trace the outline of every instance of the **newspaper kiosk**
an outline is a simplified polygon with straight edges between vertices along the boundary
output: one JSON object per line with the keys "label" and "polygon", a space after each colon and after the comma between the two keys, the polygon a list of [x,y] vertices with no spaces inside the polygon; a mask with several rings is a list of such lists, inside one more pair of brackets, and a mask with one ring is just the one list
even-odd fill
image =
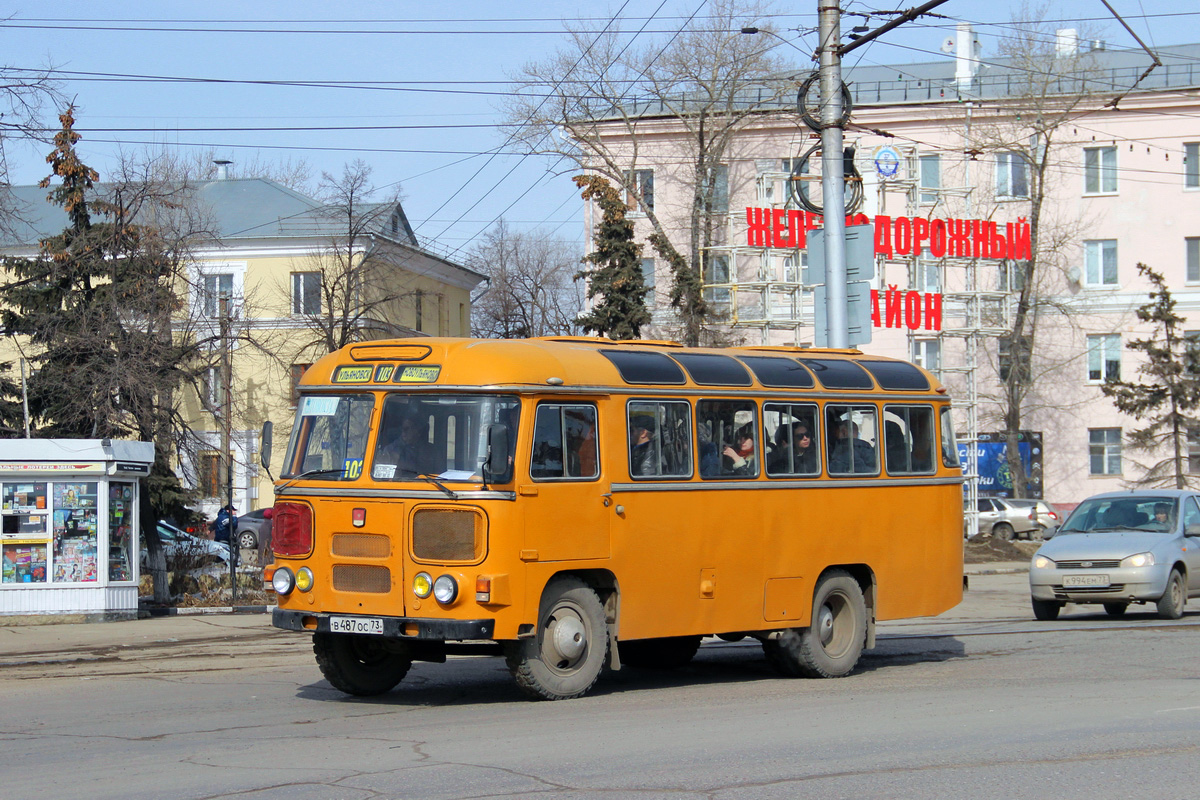
{"label": "newspaper kiosk", "polygon": [[0,615],[85,613],[117,618],[136,618],[138,606],[139,557],[138,528],[139,477],[148,475],[154,456],[153,443],[115,440],[22,439],[0,441]]}

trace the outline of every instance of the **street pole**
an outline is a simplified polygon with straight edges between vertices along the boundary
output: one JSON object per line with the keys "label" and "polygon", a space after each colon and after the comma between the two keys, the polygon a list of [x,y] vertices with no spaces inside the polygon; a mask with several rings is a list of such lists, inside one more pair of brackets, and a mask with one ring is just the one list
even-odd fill
{"label": "street pole", "polygon": [[827,340],[829,348],[849,348],[846,262],[845,257],[845,217],[842,113],[840,38],[840,7],[837,1],[818,0],[819,32],[819,77],[822,167],[823,223],[825,246],[825,267],[827,302]]}
{"label": "street pole", "polygon": [[238,557],[236,524],[232,515],[233,501],[233,462],[231,450],[232,430],[232,392],[231,388],[232,372],[230,300],[226,294],[220,298],[220,321],[222,398],[221,457],[222,468],[221,473],[225,486],[229,520],[230,573],[232,601],[236,603],[237,589],[237,563]]}

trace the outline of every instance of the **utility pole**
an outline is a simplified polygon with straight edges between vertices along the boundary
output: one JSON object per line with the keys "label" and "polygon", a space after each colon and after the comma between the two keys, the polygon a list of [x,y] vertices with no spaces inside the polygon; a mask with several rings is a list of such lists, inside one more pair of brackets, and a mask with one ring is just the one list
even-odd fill
{"label": "utility pole", "polygon": [[843,349],[849,347],[846,261],[845,256],[845,204],[842,117],[843,113],[840,38],[840,7],[837,0],[818,0],[819,44],[819,77],[822,168],[822,193],[827,309],[827,341],[829,347]]}
{"label": "utility pole", "polygon": [[221,406],[222,410],[220,472],[223,481],[230,520],[229,524],[230,570],[232,601],[236,603],[237,589],[237,570],[238,552],[236,522],[232,514],[233,504],[233,461],[231,449],[232,441],[232,359],[231,318],[230,297],[224,293],[220,299],[220,334],[221,360],[220,369],[222,388]]}

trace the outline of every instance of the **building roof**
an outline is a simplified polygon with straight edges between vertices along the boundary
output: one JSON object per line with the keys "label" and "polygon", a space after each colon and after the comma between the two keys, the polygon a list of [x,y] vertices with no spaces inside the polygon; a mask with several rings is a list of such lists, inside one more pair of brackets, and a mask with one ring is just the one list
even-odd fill
{"label": "building roof", "polygon": [[[205,222],[204,227],[223,243],[234,244],[239,240],[273,238],[309,238],[344,234],[346,226],[343,214],[340,220],[335,208],[265,178],[207,180],[195,185],[194,198]],[[51,190],[33,186],[0,186],[0,204],[16,212],[18,219],[11,232],[0,231],[0,247],[33,246],[40,240],[59,233],[69,224],[65,210],[46,199]],[[372,223],[370,232],[414,248],[420,247],[400,203],[390,204],[362,204],[361,213],[377,217]],[[110,184],[97,184],[96,195],[103,197]]]}
{"label": "building roof", "polygon": [[[978,59],[978,71],[972,81],[960,85],[956,78],[957,61],[953,54],[935,61],[889,65],[862,65],[851,52],[845,59],[842,76],[856,106],[882,106],[912,103],[994,100],[1019,96],[1026,91],[1028,68],[1010,58],[986,55]],[[1066,94],[1086,93],[1119,95],[1200,87],[1200,43],[1153,48],[1163,63],[1138,83],[1139,78],[1153,63],[1148,53],[1140,48],[1111,50],[1100,47],[1083,52],[1075,69],[1064,69],[1062,79],[1051,89]],[[635,100],[625,109],[629,115],[646,117],[675,115],[662,101],[655,99]],[[775,105],[762,103],[762,88],[751,87],[744,90],[747,105],[765,110],[795,110],[795,98],[790,94]],[[808,73],[791,72],[777,77],[789,81],[802,80]]]}

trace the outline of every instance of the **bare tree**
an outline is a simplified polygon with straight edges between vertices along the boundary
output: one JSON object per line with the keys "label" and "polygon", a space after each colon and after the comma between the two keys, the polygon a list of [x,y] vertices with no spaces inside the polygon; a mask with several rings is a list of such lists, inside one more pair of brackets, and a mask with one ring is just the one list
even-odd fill
{"label": "bare tree", "polygon": [[1001,166],[992,208],[1026,211],[1030,229],[1029,258],[1006,261],[1001,283],[1016,295],[1010,326],[999,338],[997,369],[1002,390],[996,400],[999,421],[1007,440],[1007,457],[1016,496],[1025,496],[1028,478],[1017,446],[1022,430],[1038,403],[1039,389],[1056,379],[1067,364],[1073,364],[1079,354],[1062,351],[1058,356],[1053,342],[1037,343],[1037,332],[1050,319],[1069,328],[1080,307],[1062,302],[1070,260],[1086,221],[1048,201],[1057,187],[1053,175],[1071,135],[1070,123],[1085,109],[1095,106],[1097,94],[1106,87],[1095,80],[1094,60],[1089,54],[1061,48],[1055,31],[1044,21],[1047,9],[1024,6],[1013,14],[1014,23],[999,43],[1012,89],[1006,98],[992,102],[988,121],[972,124],[967,152],[993,154]]}
{"label": "bare tree", "polygon": [[[549,60],[526,65],[516,77],[522,90],[515,92],[508,112],[528,152],[559,155],[619,186],[654,229],[652,243],[673,271],[672,304],[681,316],[683,341],[699,345],[707,309],[702,292],[704,254],[720,237],[718,221],[726,212],[725,163],[733,137],[764,111],[777,112],[786,98],[794,98],[798,82],[781,76],[786,64],[771,53],[774,43],[766,36],[743,36],[739,31],[768,17],[770,7],[755,0],[716,0],[706,6],[704,17],[693,20],[669,40],[635,47],[613,27],[599,35],[580,29],[569,29],[567,44]],[[641,169],[644,143],[663,118],[683,127],[687,146],[684,157],[668,177],[691,191],[687,206],[677,210],[653,199],[651,178]]]}
{"label": "bare tree", "polygon": [[41,115],[45,104],[58,102],[61,98],[57,85],[52,79],[53,68],[34,70],[22,69],[0,64],[0,238],[15,238],[13,225],[27,209],[16,207],[11,196],[2,188],[9,183],[9,168],[7,144],[13,140],[22,139],[50,142]]}
{"label": "bare tree", "polygon": [[574,334],[579,331],[575,321],[582,309],[581,297],[574,276],[579,259],[571,244],[543,233],[513,231],[502,218],[482,236],[482,241],[468,253],[467,266],[489,277],[487,287],[472,303],[472,331],[474,335],[487,338],[517,338]]}

